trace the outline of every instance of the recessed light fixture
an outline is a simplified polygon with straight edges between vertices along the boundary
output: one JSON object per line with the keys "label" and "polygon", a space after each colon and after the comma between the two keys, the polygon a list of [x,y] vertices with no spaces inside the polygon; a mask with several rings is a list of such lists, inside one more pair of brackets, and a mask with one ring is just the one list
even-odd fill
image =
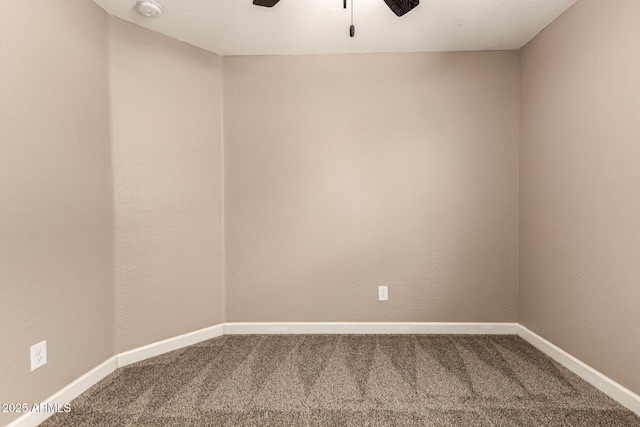
{"label": "recessed light fixture", "polygon": [[157,1],[153,0],[138,0],[137,5],[138,10],[143,16],[150,17],[154,17],[152,18],[159,17],[162,13],[162,7]]}

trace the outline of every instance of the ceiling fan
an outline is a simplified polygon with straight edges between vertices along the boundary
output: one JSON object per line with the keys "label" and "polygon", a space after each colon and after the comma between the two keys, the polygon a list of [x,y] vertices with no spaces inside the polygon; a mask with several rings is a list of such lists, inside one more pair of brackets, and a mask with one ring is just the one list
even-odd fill
{"label": "ceiling fan", "polygon": [[266,7],[272,7],[280,1],[278,0],[254,0],[253,3],[255,5]]}
{"label": "ceiling fan", "polygon": [[[401,16],[412,10],[414,8],[418,6],[420,0],[384,0],[388,6],[397,16]],[[253,4],[259,6],[268,7],[272,7],[276,5],[280,0],[253,0]],[[344,0],[343,4],[346,9],[346,0]]]}

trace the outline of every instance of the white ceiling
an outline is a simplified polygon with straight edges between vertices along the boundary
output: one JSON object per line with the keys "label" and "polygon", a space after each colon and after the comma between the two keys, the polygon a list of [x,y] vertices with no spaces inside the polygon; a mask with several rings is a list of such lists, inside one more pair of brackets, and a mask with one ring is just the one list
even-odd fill
{"label": "white ceiling", "polygon": [[251,0],[158,0],[163,7],[163,15],[159,18],[145,18],[137,12],[135,0],[94,0],[97,4],[114,16],[214,52],[225,55],[301,54],[494,50],[519,49],[577,0],[421,0],[420,5],[402,17],[397,17],[382,0],[353,0],[356,38],[349,38],[350,9],[343,9],[343,0],[282,0],[272,8],[254,6]]}

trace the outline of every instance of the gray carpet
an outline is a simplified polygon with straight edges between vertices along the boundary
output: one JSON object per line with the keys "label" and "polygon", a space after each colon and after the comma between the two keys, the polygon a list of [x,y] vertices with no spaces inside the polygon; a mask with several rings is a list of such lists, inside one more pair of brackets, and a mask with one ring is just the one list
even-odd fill
{"label": "gray carpet", "polygon": [[350,335],[263,335],[259,336],[224,336],[119,369],[72,402],[72,413],[53,415],[43,426],[383,426],[640,426],[639,418],[516,336]]}

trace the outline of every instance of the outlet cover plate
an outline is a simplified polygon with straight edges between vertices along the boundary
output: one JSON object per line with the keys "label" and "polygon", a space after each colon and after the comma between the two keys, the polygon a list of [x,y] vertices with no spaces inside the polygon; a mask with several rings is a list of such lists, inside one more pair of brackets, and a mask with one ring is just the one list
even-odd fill
{"label": "outlet cover plate", "polygon": [[47,363],[46,340],[41,342],[30,347],[31,372],[39,368]]}
{"label": "outlet cover plate", "polygon": [[379,301],[387,301],[388,299],[388,286],[379,286]]}

